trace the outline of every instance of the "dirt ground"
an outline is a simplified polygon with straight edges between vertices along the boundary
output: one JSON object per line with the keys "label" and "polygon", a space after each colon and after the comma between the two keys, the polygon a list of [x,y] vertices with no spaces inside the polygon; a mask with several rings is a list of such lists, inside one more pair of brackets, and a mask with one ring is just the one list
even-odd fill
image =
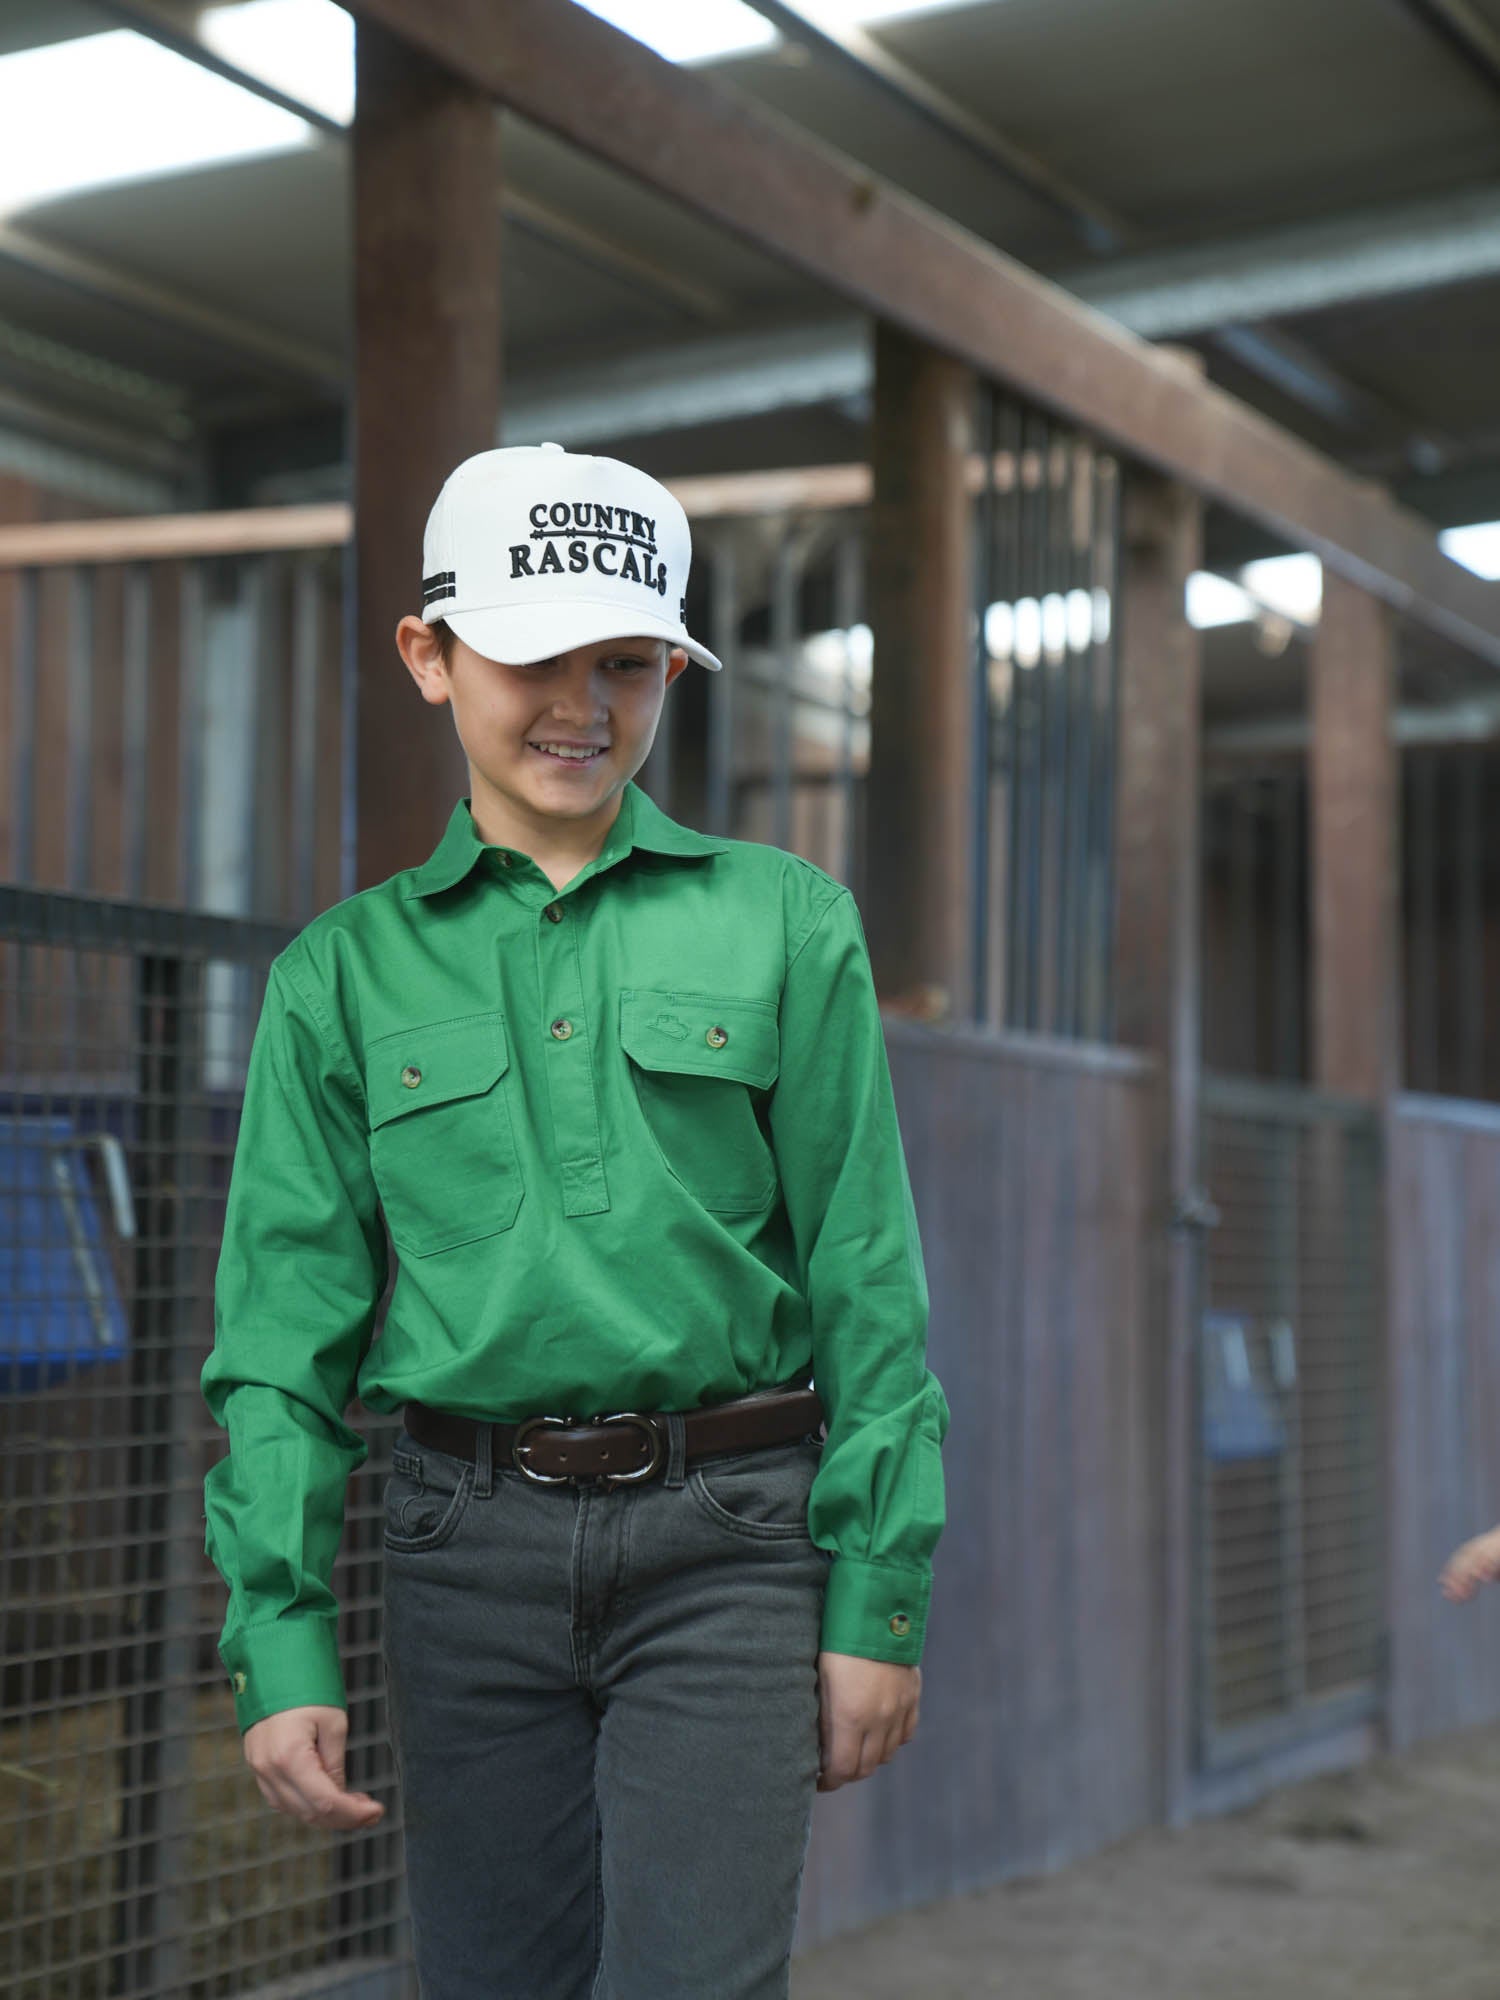
{"label": "dirt ground", "polygon": [[1019,2000],[1350,2000],[1500,2000],[1500,1728],[1489,1727],[1276,1793],[1246,1811],[1176,1832],[1149,1831],[1052,1877],[1019,1881],[899,1915],[793,1960],[792,2000],[963,2000],[992,1995]]}

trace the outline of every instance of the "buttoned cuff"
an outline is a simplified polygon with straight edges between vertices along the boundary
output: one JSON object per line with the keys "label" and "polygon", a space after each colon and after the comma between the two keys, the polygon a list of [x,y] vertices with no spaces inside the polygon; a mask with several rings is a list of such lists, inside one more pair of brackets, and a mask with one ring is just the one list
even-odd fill
{"label": "buttoned cuff", "polygon": [[301,1706],[323,1705],[347,1709],[347,1697],[339,1657],[336,1618],[311,1615],[285,1618],[242,1629],[218,1649],[233,1692],[237,1722],[241,1733],[273,1713]]}
{"label": "buttoned cuff", "polygon": [[900,1568],[836,1556],[830,1567],[824,1600],[820,1649],[902,1664],[918,1665],[922,1653],[931,1589],[931,1571]]}

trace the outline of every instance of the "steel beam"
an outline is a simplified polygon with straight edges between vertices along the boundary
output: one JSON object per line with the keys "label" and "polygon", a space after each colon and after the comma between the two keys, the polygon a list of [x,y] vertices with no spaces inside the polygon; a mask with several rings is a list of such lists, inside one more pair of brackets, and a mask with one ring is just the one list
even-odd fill
{"label": "steel beam", "polygon": [[1057,274],[1057,283],[1139,334],[1153,339],[1186,337],[1231,323],[1326,310],[1357,300],[1394,296],[1493,277],[1500,269],[1500,190],[1488,184],[1432,200],[1287,227],[1196,247],[1072,267]]}
{"label": "steel beam", "polygon": [[711,77],[676,67],[579,7],[554,0],[510,0],[502,10],[477,0],[344,0],[358,19],[378,23],[500,102],[796,268],[853,302],[996,377],[1138,460],[1261,523],[1425,624],[1500,667],[1500,606],[1494,592],[1440,553],[1430,527],[1298,440],[1000,252],[760,109]]}
{"label": "steel beam", "polygon": [[1047,163],[923,77],[860,27],[818,19],[787,0],[747,0],[747,4],[789,39],[893,98],[905,110],[915,113],[946,139],[956,142],[983,164],[998,170],[1075,227],[1083,240],[1099,251],[1113,251],[1134,234],[1100,204],[1070,184]]}

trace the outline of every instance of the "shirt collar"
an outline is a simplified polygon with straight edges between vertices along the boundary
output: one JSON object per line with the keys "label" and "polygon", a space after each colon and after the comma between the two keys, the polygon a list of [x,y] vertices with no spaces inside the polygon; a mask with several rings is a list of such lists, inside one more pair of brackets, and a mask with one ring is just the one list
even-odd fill
{"label": "shirt collar", "polygon": [[[697,857],[726,851],[728,843],[694,831],[669,817],[632,779],[625,786],[619,811],[598,857],[601,868],[612,864],[634,848],[680,857]],[[409,872],[403,894],[407,897],[431,895],[451,887],[465,878],[490,846],[482,840],[472,818],[468,795],[456,801],[441,841],[427,861]]]}

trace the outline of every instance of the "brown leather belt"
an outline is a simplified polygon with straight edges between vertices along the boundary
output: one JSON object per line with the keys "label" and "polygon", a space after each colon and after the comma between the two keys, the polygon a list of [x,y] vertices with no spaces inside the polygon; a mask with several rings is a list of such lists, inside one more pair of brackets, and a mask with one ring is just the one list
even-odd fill
{"label": "brown leather belt", "polygon": [[[606,1487],[651,1479],[665,1469],[669,1444],[668,1412],[623,1411],[586,1417],[534,1415],[514,1424],[491,1420],[493,1464],[510,1463],[527,1478],[542,1484],[574,1483],[590,1476]],[[824,1419],[820,1397],[803,1376],[774,1389],[682,1412],[687,1462],[711,1453],[772,1445],[817,1432]],[[406,1428],[415,1441],[473,1461],[486,1421],[409,1401],[403,1410]]]}

